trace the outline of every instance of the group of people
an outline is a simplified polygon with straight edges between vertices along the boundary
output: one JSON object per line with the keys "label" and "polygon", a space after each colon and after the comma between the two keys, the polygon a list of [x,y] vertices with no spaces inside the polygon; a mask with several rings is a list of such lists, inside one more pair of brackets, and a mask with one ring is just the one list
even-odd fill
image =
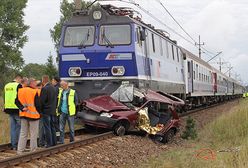
{"label": "group of people", "polygon": [[10,129],[11,145],[13,150],[17,150],[18,155],[26,151],[26,148],[28,133],[30,137],[30,151],[34,151],[39,147],[50,147],[64,142],[64,137],[66,121],[68,122],[70,133],[70,142],[74,141],[74,119],[76,112],[76,107],[78,103],[78,98],[76,92],[68,86],[68,82],[63,80],[61,82],[58,77],[54,77],[50,83],[49,76],[45,75],[42,77],[42,81],[39,82],[32,78],[28,78],[17,75],[13,81],[5,85],[4,90],[4,111],[9,114],[10,122]]}

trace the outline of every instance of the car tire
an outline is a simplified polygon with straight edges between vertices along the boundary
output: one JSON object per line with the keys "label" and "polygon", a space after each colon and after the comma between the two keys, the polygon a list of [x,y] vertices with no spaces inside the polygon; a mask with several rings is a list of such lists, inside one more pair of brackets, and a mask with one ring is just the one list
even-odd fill
{"label": "car tire", "polygon": [[165,143],[171,143],[174,137],[175,133],[176,132],[172,129],[171,129],[167,132],[166,132],[163,138],[162,142]]}
{"label": "car tire", "polygon": [[120,136],[124,136],[126,132],[126,128],[125,125],[124,125],[121,123],[117,123],[116,126],[115,125],[113,130],[115,135]]}

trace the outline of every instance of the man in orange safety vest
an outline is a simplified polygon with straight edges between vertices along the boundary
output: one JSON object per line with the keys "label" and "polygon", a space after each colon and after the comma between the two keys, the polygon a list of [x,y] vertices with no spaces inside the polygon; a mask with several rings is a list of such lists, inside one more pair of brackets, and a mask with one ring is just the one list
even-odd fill
{"label": "man in orange safety vest", "polygon": [[37,148],[37,140],[39,128],[39,122],[40,116],[39,111],[40,107],[39,94],[37,89],[36,88],[36,82],[34,79],[30,78],[28,81],[28,86],[23,88],[19,89],[18,94],[18,99],[20,103],[18,106],[20,110],[19,115],[21,119],[21,128],[20,135],[18,143],[17,154],[22,154],[24,151],[26,147],[27,140],[28,134],[28,129],[30,133],[30,151],[35,151]]}

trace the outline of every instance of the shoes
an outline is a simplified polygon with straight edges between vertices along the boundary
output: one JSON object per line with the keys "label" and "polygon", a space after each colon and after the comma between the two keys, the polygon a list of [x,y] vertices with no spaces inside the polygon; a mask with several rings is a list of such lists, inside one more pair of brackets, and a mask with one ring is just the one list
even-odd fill
{"label": "shoes", "polygon": [[25,152],[19,151],[17,151],[17,155],[23,155],[24,153]]}
{"label": "shoes", "polygon": [[57,145],[63,144],[65,143],[59,141],[58,140]]}
{"label": "shoes", "polygon": [[12,147],[11,150],[17,150],[17,147]]}

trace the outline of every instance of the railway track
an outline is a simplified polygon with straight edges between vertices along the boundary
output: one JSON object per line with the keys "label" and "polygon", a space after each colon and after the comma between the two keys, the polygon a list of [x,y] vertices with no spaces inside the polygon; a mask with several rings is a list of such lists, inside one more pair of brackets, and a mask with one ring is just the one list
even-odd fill
{"label": "railway track", "polygon": [[61,144],[53,147],[40,149],[34,152],[29,152],[25,154],[21,155],[16,155],[16,151],[6,150],[3,152],[1,152],[1,156],[6,157],[8,158],[2,159],[0,157],[0,167],[2,168],[9,167],[17,165],[37,159],[45,157],[62,152],[80,147],[87,145],[103,140],[111,138],[114,136],[112,132],[107,132],[98,135],[94,135],[91,137],[85,139],[77,140],[71,143]]}
{"label": "railway track", "polygon": [[[9,143],[5,144],[1,144],[0,147],[0,152],[5,152],[3,151],[11,150],[11,144]],[[75,136],[81,135],[82,134],[87,133],[87,130],[83,128],[81,129],[79,129],[75,130]],[[66,132],[65,134],[65,138],[67,138],[69,136],[69,132]],[[30,143],[28,139],[27,144],[29,144]],[[1,155],[0,158],[1,160]]]}

